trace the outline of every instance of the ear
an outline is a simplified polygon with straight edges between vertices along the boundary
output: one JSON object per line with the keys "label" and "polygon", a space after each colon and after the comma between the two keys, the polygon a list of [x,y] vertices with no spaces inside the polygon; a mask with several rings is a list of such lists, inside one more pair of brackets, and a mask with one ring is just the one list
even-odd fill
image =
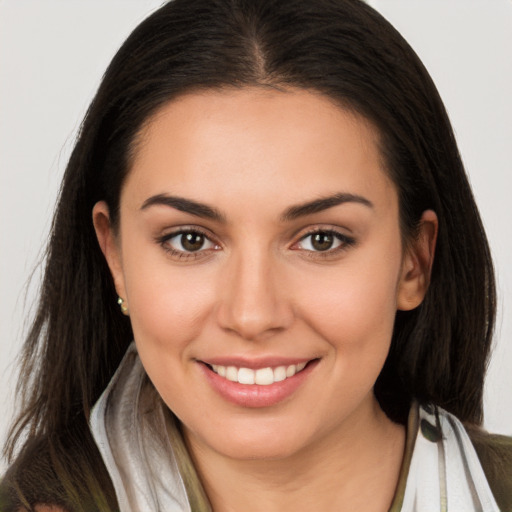
{"label": "ear", "polygon": [[411,241],[405,252],[402,264],[401,275],[397,295],[397,309],[406,311],[411,310],[420,305],[424,298],[428,289],[430,282],[431,271],[433,263],[438,229],[438,219],[436,213],[431,210],[426,210],[422,215],[420,222],[417,238]]}
{"label": "ear", "polygon": [[95,204],[92,211],[93,223],[98,241],[101,249],[109,267],[117,293],[123,300],[123,305],[127,307],[125,287],[120,246],[118,238],[114,232],[111,224],[109,210],[106,202],[100,201]]}

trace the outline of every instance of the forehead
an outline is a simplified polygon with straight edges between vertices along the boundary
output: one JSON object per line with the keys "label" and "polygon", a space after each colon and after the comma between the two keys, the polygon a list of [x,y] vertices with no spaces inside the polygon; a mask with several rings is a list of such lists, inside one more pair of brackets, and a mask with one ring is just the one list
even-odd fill
{"label": "forehead", "polygon": [[277,205],[343,192],[372,196],[385,202],[395,196],[394,187],[384,171],[377,130],[366,119],[341,107],[325,96],[318,93],[295,89],[280,91],[254,87],[200,92],[186,95],[171,101],[159,110],[141,130],[130,173],[123,191],[129,200],[141,204],[150,195],[172,193],[207,202],[228,200],[231,204],[252,198]]}

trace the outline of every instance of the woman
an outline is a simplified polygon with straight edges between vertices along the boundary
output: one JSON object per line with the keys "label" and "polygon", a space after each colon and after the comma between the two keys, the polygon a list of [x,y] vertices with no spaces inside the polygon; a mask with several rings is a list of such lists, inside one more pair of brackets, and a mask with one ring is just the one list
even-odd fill
{"label": "woman", "polygon": [[494,323],[495,296],[493,272],[486,239],[443,105],[425,69],[399,34],[373,10],[360,1],[176,0],[165,5],[136,28],[112,62],[87,115],[66,172],[52,232],[39,311],[25,346],[26,405],[11,436],[11,454],[26,428],[29,434],[3,482],[4,510],[112,510],[446,510],[512,510],[512,450],[510,440],[481,433],[483,380]]}

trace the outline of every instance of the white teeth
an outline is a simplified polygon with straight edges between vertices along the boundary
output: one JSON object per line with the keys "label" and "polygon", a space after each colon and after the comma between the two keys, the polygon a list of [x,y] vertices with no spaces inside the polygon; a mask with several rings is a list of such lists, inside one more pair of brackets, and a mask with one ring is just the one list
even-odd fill
{"label": "white teeth", "polygon": [[285,366],[281,366],[274,369],[274,382],[278,382],[282,381],[286,379],[286,368]]}
{"label": "white teeth", "polygon": [[238,370],[235,366],[230,366],[226,368],[226,373],[225,377],[226,379],[234,382],[238,382]]}
{"label": "white teeth", "polygon": [[272,369],[270,368],[262,368],[264,369],[260,369],[256,370],[255,375],[255,383],[261,385],[269,385],[274,383],[274,374]]}
{"label": "white teeth", "polygon": [[276,382],[280,382],[293,376],[305,368],[307,362],[303,362],[295,365],[281,366],[274,368],[268,367],[255,370],[243,367],[239,368],[233,366],[211,365],[214,372],[230,381],[248,385],[256,384],[261,385],[270,385]]}
{"label": "white teeth", "polygon": [[255,382],[255,371],[251,369],[245,368],[240,368],[238,371],[238,382],[242,384],[254,384]]}
{"label": "white teeth", "polygon": [[297,369],[296,365],[289,365],[286,369],[286,377],[288,378],[294,376],[297,370]]}

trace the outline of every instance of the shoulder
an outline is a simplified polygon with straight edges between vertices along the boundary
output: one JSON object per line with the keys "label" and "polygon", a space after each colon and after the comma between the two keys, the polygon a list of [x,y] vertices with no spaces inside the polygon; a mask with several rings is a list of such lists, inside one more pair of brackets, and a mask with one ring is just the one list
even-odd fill
{"label": "shoulder", "polygon": [[512,437],[500,435],[490,434],[477,427],[465,426],[487,478],[492,491],[501,510],[506,511],[512,511]]}

